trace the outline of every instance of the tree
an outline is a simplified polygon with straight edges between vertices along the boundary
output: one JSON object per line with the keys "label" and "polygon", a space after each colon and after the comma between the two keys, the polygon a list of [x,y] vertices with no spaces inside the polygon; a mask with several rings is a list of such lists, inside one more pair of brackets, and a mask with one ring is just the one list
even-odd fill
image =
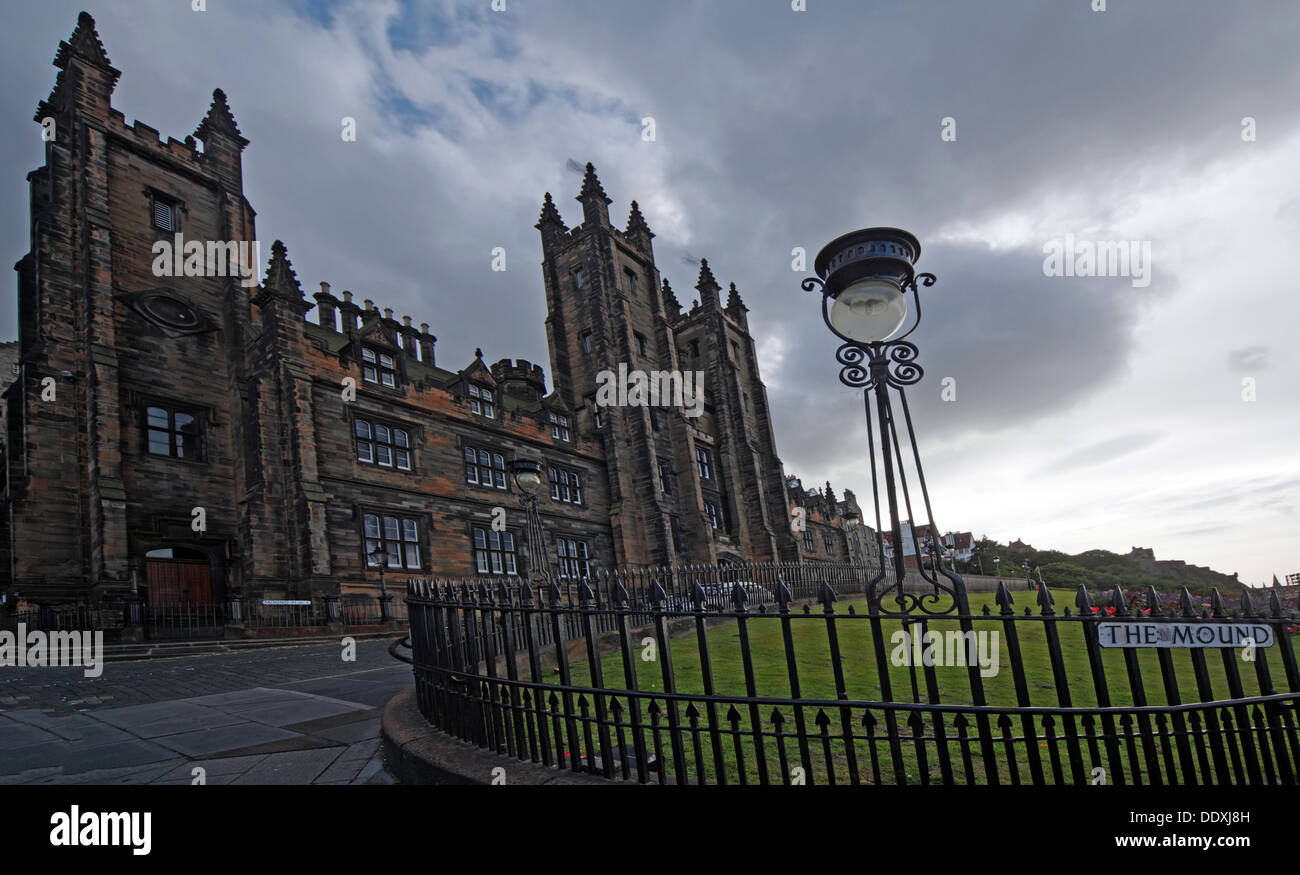
{"label": "tree", "polygon": [[1050,588],[1065,588],[1074,589],[1081,585],[1089,585],[1088,571],[1078,565],[1070,562],[1053,562],[1041,567],[1042,581]]}

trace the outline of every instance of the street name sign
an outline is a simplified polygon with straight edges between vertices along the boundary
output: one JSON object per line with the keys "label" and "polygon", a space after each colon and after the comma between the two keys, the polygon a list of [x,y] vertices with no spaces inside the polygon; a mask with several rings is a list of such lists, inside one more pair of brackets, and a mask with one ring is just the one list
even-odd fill
{"label": "street name sign", "polygon": [[1099,642],[1102,647],[1119,648],[1190,648],[1223,647],[1267,647],[1273,645],[1274,635],[1270,626],[1260,623],[1174,622],[1163,623],[1135,621],[1131,622],[1109,622],[1098,624]]}

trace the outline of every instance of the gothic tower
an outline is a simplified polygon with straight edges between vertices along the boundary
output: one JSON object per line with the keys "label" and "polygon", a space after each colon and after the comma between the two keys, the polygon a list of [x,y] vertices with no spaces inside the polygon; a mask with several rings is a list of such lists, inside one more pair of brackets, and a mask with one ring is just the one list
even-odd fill
{"label": "gothic tower", "polygon": [[[97,598],[123,593],[149,557],[194,563],[192,601],[213,600],[237,577],[239,558],[231,548],[244,521],[243,501],[252,485],[238,461],[248,419],[238,400],[248,390],[242,350],[259,328],[250,304],[250,286],[256,286],[254,214],[242,191],[241,153],[246,145],[220,89],[192,138],[166,140],[140,120],[129,126],[110,102],[120,74],[111,64],[90,15],[82,12],[73,35],[58,48],[56,85],[34,114],[46,143],[45,164],[31,173],[31,251],[17,264],[20,358],[18,378],[8,390],[7,486],[5,509],[13,551],[5,577],[25,598]],[[193,259],[181,240],[201,249]]]}
{"label": "gothic tower", "polygon": [[[576,412],[579,428],[599,435],[605,448],[616,559],[619,563],[718,562],[794,560],[798,554],[789,530],[782,469],[772,433],[769,410],[743,303],[733,283],[725,306],[707,262],[702,263],[697,284],[700,302],[686,313],[653,262],[652,232],[634,200],[624,230],[611,226],[606,195],[592,165],[588,164],[578,199],[583,209],[583,223],[568,229],[548,192],[537,225],[542,238],[544,283],[548,302],[547,333],[554,384],[563,401]],[[698,373],[703,402],[692,404],[688,393],[678,403],[665,392],[638,398],[634,385],[640,374],[647,385],[695,387]],[[601,404],[602,390],[627,374],[616,404]]]}

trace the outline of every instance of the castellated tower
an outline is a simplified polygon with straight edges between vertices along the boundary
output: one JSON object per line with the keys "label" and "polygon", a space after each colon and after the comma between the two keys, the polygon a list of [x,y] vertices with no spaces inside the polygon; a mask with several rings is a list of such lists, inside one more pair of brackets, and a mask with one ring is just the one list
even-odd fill
{"label": "castellated tower", "polygon": [[[30,173],[31,251],[17,264],[19,333],[22,355],[18,378],[8,390],[8,524],[12,553],[7,575],[23,596],[101,596],[129,589],[135,557],[172,537],[182,537],[223,568],[234,559],[225,548],[241,526],[241,498],[252,486],[236,461],[239,447],[253,440],[239,400],[249,384],[241,354],[259,318],[251,305],[250,289],[237,275],[160,279],[153,267],[152,245],[176,238],[252,242],[254,212],[242,194],[241,154],[246,145],[220,89],[193,136],[165,142],[142,121],[129,126],[110,101],[121,72],[112,66],[90,16],[83,12],[71,37],[58,47],[56,85],[33,119],[45,129],[45,165]],[[167,434],[172,458],[189,451],[188,436],[202,426],[209,437],[203,449],[203,477],[188,457],[166,472],[124,464],[122,447],[142,445],[147,423]],[[127,497],[145,479],[153,496],[147,507],[130,506]],[[191,510],[201,506],[210,522],[202,532],[194,531]],[[185,399],[185,415],[177,419],[177,397]]]}
{"label": "castellated tower", "polygon": [[[588,164],[578,199],[584,212],[581,225],[567,227],[549,193],[545,194],[539,223],[548,309],[547,332],[555,389],[576,415],[580,430],[599,436],[605,449],[614,547],[619,563],[794,561],[799,556],[789,528],[782,467],[775,446],[767,398],[747,320],[747,309],[733,283],[724,306],[719,285],[706,262],[702,262],[696,287],[699,303],[686,313],[655,265],[651,230],[634,200],[624,230],[611,226],[608,199],[592,165]],[[667,375],[702,376],[703,406],[660,404],[598,404],[602,385],[621,372],[641,374],[665,387]]]}

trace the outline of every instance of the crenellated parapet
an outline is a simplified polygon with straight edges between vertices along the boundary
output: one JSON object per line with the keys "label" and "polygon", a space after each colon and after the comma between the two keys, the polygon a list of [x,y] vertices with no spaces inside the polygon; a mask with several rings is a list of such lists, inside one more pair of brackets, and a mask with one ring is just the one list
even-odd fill
{"label": "crenellated parapet", "polygon": [[540,399],[546,395],[546,388],[544,370],[541,365],[535,364],[523,359],[514,360],[502,359],[492,365],[490,369],[493,378],[505,393],[532,400]]}
{"label": "crenellated parapet", "polygon": [[435,346],[437,338],[430,333],[428,323],[422,323],[416,329],[410,316],[402,316],[400,320],[395,319],[391,308],[378,308],[372,300],[366,299],[362,307],[353,302],[353,292],[344,289],[341,299],[332,294],[330,282],[320,282],[321,291],[313,296],[317,303],[319,327],[331,332],[349,334],[359,332],[374,324],[381,325],[410,359],[432,366],[435,362]]}

